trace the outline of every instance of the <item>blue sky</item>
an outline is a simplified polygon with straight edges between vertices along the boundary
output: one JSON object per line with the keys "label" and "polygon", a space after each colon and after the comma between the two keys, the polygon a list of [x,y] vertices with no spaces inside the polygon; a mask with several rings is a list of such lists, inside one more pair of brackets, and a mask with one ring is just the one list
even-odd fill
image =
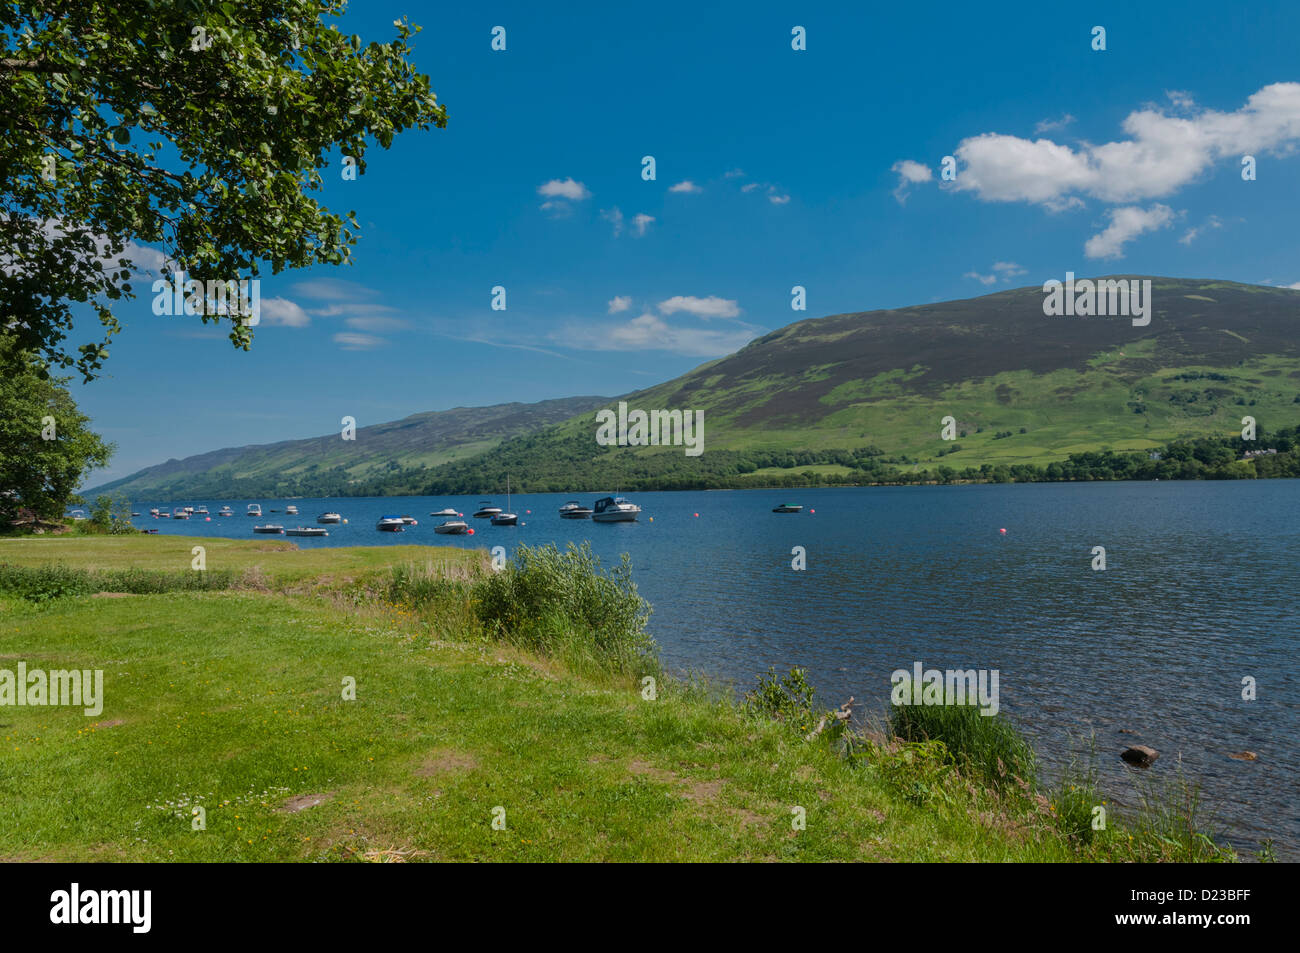
{"label": "blue sky", "polygon": [[[336,432],[345,414],[364,426],[426,410],[634,390],[674,376],[795,319],[977,295],[1077,274],[1136,272],[1287,285],[1300,282],[1294,231],[1300,214],[1300,70],[1296,65],[1300,5],[1145,4],[1005,5],[993,13],[958,5],[728,4],[565,5],[385,3],[354,4],[342,27],[370,39],[391,39],[393,18],[404,14],[423,26],[414,57],[450,113],[447,129],[405,134],[389,151],[371,150],[367,175],[349,183],[330,173],[322,200],[336,211],[356,210],[362,231],[353,266],[264,277],[262,321],[251,354],[233,350],[222,333],[191,318],[153,316],[149,294],[118,307],[126,328],[113,345],[106,378],[71,389],[100,432],[120,446],[116,459],[91,484],[204,450]],[[1240,158],[1250,151],[1257,159],[1257,180],[1242,181]],[[807,288],[807,312],[790,310],[792,286]],[[941,159],[957,159],[957,181],[939,182]],[[506,287],[507,311],[491,311],[491,289]],[[497,25],[506,27],[506,52],[489,48]],[[806,28],[807,50],[791,49],[793,27]],[[1106,51],[1091,49],[1096,25],[1106,27]],[[645,155],[655,156],[657,179],[641,178]]]}

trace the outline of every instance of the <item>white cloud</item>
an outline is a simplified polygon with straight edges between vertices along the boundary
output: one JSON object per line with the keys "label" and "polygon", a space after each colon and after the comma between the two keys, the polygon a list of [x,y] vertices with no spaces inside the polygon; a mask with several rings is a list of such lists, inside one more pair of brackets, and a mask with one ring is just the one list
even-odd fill
{"label": "white cloud", "polygon": [[914,160],[907,159],[896,162],[890,169],[899,175],[899,182],[893,193],[895,198],[900,204],[904,204],[912,186],[930,181],[933,177],[932,170],[926,165]]}
{"label": "white cloud", "polygon": [[632,300],[630,296],[614,296],[608,303],[608,313],[613,314],[623,312],[630,309]]}
{"label": "white cloud", "polygon": [[789,203],[791,199],[788,194],[781,194],[773,187],[769,187],[768,194],[768,199],[773,204],[781,205]]}
{"label": "white cloud", "polygon": [[1063,129],[1072,124],[1076,121],[1073,115],[1067,113],[1054,120],[1043,120],[1038,122],[1035,126],[1034,133],[1040,135],[1047,132]]}
{"label": "white cloud", "polygon": [[[1192,182],[1218,160],[1250,153],[1292,151],[1300,141],[1300,83],[1277,83],[1259,89],[1235,112],[1201,110],[1189,116],[1170,115],[1152,106],[1132,112],[1121,125],[1128,138],[1099,145],[1083,144],[1077,149],[1044,139],[1032,140],[989,132],[963,140],[953,152],[962,166],[950,189],[969,192],[984,201],[1031,202],[1053,209],[1077,206],[1085,195],[1115,204],[1167,196]],[[1170,94],[1175,106],[1186,107],[1191,101],[1182,94]]]}
{"label": "white cloud", "polygon": [[263,299],[260,306],[260,321],[265,324],[299,328],[308,326],[310,322],[310,317],[302,307],[292,300],[277,296]]}
{"label": "white cloud", "polygon": [[724,330],[679,327],[670,324],[654,314],[644,313],[638,317],[614,326],[569,326],[555,333],[553,340],[578,349],[601,351],[635,351],[658,350],[694,357],[716,357],[735,352],[763,331],[746,325],[733,325]]}
{"label": "white cloud", "polygon": [[743,185],[741,189],[742,192],[747,193],[759,188],[760,187],[759,183],[748,183]]}
{"label": "white cloud", "polygon": [[680,312],[685,312],[707,320],[713,318],[734,318],[739,316],[740,310],[736,301],[715,296],[703,298],[691,296],[675,296],[659,303],[658,308],[662,314],[669,315]]}
{"label": "white cloud", "polygon": [[999,279],[1008,282],[1012,279],[1026,273],[1026,269],[1015,262],[997,261],[991,267],[991,273],[985,274],[974,271],[966,272],[963,277],[974,279],[987,286],[995,284]]}
{"label": "white cloud", "polygon": [[1207,229],[1218,229],[1222,227],[1222,222],[1217,216],[1211,215],[1204,225],[1190,227],[1178,241],[1185,245],[1189,245]]}
{"label": "white cloud", "polygon": [[693,194],[702,192],[703,188],[690,180],[685,180],[669,187],[668,192]]}
{"label": "white cloud", "polygon": [[387,344],[386,340],[371,335],[355,333],[342,332],[334,335],[333,340],[344,350],[372,350]]}
{"label": "white cloud", "polygon": [[654,217],[644,213],[639,213],[632,218],[632,228],[635,234],[639,237],[644,236],[648,226],[655,221]]}
{"label": "white cloud", "polygon": [[1100,233],[1090,238],[1085,245],[1085,255],[1090,258],[1122,258],[1124,245],[1143,233],[1168,226],[1174,218],[1174,212],[1166,205],[1157,204],[1145,210],[1135,206],[1117,208],[1109,211],[1110,224]]}
{"label": "white cloud", "polygon": [[621,235],[624,225],[624,217],[621,211],[617,206],[609,210],[601,210],[600,214],[602,218],[612,223],[613,229],[613,233],[615,237]]}
{"label": "white cloud", "polygon": [[562,180],[558,179],[549,180],[538,187],[537,193],[543,197],[552,199],[561,198],[576,201],[584,200],[591,197],[590,191],[581,183],[571,178],[567,178]]}

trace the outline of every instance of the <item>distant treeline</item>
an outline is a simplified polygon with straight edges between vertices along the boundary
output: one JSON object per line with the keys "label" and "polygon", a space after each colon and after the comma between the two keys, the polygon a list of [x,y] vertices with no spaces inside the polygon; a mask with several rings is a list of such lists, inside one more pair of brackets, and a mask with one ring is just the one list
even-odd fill
{"label": "distant treeline", "polygon": [[[553,433],[512,439],[478,457],[433,468],[402,468],[392,464],[388,471],[359,481],[342,467],[275,479],[229,480],[216,475],[161,492],[158,498],[230,499],[268,497],[342,497],[424,495],[496,495],[504,492],[508,476],[513,490],[520,493],[679,490],[776,487],[983,482],[1060,482],[1064,481],[1240,479],[1300,477],[1300,426],[1269,432],[1260,430],[1255,441],[1243,441],[1239,436],[1177,440],[1154,452],[1102,450],[1071,454],[1067,460],[1044,465],[1018,464],[958,468],[942,464],[917,471],[901,468],[911,462],[871,446],[848,450],[758,451],[711,450],[696,458],[672,451],[641,455],[622,448],[593,456],[591,438],[577,435],[557,439]],[[840,473],[822,473],[810,468],[832,465],[844,468]],[[1242,462],[1246,452],[1276,450]],[[781,474],[757,473],[772,468],[788,471]]]}

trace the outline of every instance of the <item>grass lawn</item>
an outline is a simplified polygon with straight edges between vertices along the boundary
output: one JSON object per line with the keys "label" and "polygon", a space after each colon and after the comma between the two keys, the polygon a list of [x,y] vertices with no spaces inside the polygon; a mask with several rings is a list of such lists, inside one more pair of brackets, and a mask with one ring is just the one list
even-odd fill
{"label": "grass lawn", "polygon": [[[664,679],[656,700],[645,700],[635,679],[575,674],[549,659],[479,636],[451,639],[415,611],[378,603],[341,581],[428,553],[421,547],[293,550],[287,544],[148,537],[0,541],[0,562],[57,561],[94,568],[187,566],[190,545],[207,544],[209,563],[256,570],[282,586],[153,595],[71,596],[36,604],[0,593],[0,668],[103,669],[105,701],[97,718],[70,707],[0,707],[0,860],[288,861],[337,860],[1061,860],[1121,858],[1128,843],[1122,831],[1107,832],[1104,846],[1083,847],[1061,834],[1048,808],[1011,811],[992,792],[961,780],[927,789],[883,760],[849,761],[774,720],[745,713],[729,700]],[[206,830],[192,830],[195,806],[206,811]],[[806,830],[792,829],[796,807],[806,814]],[[355,701],[343,698],[348,678],[355,679]]]}

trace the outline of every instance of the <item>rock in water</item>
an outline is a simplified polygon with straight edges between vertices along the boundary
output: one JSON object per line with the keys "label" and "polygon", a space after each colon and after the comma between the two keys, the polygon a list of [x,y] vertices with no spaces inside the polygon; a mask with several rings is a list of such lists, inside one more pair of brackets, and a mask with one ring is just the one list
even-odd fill
{"label": "rock in water", "polygon": [[1125,762],[1142,767],[1149,767],[1159,756],[1158,752],[1154,749],[1144,745],[1134,745],[1125,749],[1121,756]]}
{"label": "rock in water", "polygon": [[1236,760],[1247,761],[1252,761],[1257,760],[1258,757],[1256,753],[1249,751],[1243,751],[1229,754],[1229,757]]}

